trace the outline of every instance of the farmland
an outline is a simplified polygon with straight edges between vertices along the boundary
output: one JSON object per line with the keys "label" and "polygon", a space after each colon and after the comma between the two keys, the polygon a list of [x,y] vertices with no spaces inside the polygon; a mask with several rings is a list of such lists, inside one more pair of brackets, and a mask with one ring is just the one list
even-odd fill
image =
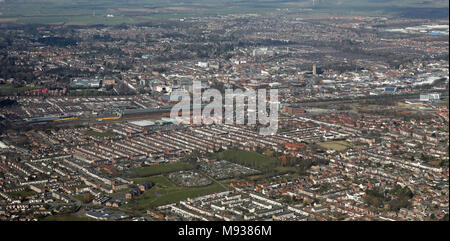
{"label": "farmland", "polygon": [[293,0],[283,1],[267,0],[245,1],[233,0],[229,1],[205,0],[195,0],[186,2],[154,0],[115,1],[111,0],[88,1],[76,0],[35,0],[13,1],[7,0],[0,4],[0,22],[11,22],[24,23],[47,24],[90,25],[95,24],[112,25],[125,23],[134,24],[161,19],[178,19],[184,17],[191,17],[208,16],[220,14],[275,14],[280,13],[294,17],[299,15],[306,16],[332,15],[337,16],[368,16],[381,15],[390,16],[442,18],[448,17],[448,10],[442,7],[448,7],[448,2],[438,0],[428,1],[410,0],[394,1],[344,0],[340,1],[322,0],[320,4],[314,5],[308,0]]}

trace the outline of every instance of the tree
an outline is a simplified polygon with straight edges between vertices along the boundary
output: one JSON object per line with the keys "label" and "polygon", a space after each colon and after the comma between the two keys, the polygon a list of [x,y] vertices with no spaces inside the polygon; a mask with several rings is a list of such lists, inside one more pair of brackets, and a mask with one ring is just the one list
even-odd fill
{"label": "tree", "polygon": [[280,158],[281,162],[282,167],[283,166],[287,166],[287,157],[284,155],[283,154]]}
{"label": "tree", "polygon": [[83,201],[86,203],[87,203],[91,202],[93,198],[91,193],[87,192],[89,193],[85,193],[83,197]]}

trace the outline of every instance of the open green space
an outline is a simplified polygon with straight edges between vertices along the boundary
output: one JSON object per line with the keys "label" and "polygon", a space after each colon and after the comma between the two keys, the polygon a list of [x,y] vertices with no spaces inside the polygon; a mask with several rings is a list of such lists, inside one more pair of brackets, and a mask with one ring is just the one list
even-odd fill
{"label": "open green space", "polygon": [[361,148],[361,146],[354,145],[346,141],[331,141],[327,142],[322,142],[318,143],[318,145],[326,149],[328,149],[338,151],[346,151],[347,149],[354,148]]}
{"label": "open green space", "polygon": [[110,25],[126,23],[138,23],[160,19],[179,19],[185,17],[194,17],[209,16],[221,14],[280,14],[301,17],[316,16],[390,16],[436,18],[448,18],[448,2],[440,0],[399,0],[395,1],[389,0],[380,1],[366,0],[316,0],[314,6],[312,0],[254,0],[250,1],[234,0],[223,1],[211,0],[172,1],[156,0],[135,0],[131,1],[121,0],[99,0],[95,1],[77,0],[24,0],[18,1],[6,0],[0,3],[0,22],[36,23],[41,24],[69,24],[84,25],[99,24]]}
{"label": "open green space", "polygon": [[78,194],[80,195],[76,195],[72,197],[74,198],[80,201],[80,202],[84,202],[85,198],[84,200],[84,194]]}
{"label": "open green space", "polygon": [[257,152],[237,150],[229,150],[219,153],[211,154],[210,157],[229,161],[261,171],[263,173],[256,175],[222,181],[220,182],[227,184],[230,182],[243,182],[248,181],[265,182],[281,176],[294,178],[300,176],[307,175],[307,171],[314,165],[328,165],[327,160],[315,159],[304,159],[300,157],[286,156],[281,154],[277,154],[267,150],[262,154]]}
{"label": "open green space", "polygon": [[194,168],[194,165],[191,164],[186,162],[175,162],[177,163],[173,163],[157,164],[153,165],[139,168],[134,168],[130,170],[130,175],[134,177],[144,177],[161,174],[184,170],[189,170]]}
{"label": "open green space", "polygon": [[171,187],[176,186],[170,182],[167,178],[161,175],[157,175],[157,176],[146,177],[142,178],[135,178],[131,180],[133,180],[135,184],[141,184],[147,181],[151,181],[154,183],[158,184],[159,186],[166,187]]}
{"label": "open green space", "polygon": [[448,96],[444,98],[444,99],[437,102],[439,105],[444,105],[448,107],[449,107],[449,97]]}
{"label": "open green space", "polygon": [[18,87],[16,87],[10,84],[0,84],[0,96],[11,96],[16,95],[19,93],[24,93],[27,91],[34,89],[34,88],[26,86]]}
{"label": "open green space", "polygon": [[268,167],[274,167],[279,165],[280,163],[276,158],[270,157],[256,152],[239,150],[227,150],[222,152],[213,154],[212,157],[222,160],[225,160],[236,163],[246,166],[251,167],[258,169],[262,169]]}
{"label": "open green space", "polygon": [[208,194],[227,190],[224,187],[217,183],[202,187],[189,188],[176,186],[169,181],[163,176],[155,176],[151,178],[141,178],[134,181],[141,182],[147,180],[151,180],[156,184],[153,188],[141,195],[132,200],[127,204],[121,207],[128,210],[133,212],[140,213],[144,212],[149,209],[159,206],[167,204],[174,203],[184,200],[190,197],[194,197]]}
{"label": "open green space", "polygon": [[111,132],[100,132],[92,130],[88,130],[87,133],[88,134],[93,136],[102,137],[109,137],[115,135]]}
{"label": "open green space", "polygon": [[[234,181],[263,181],[275,176],[288,174],[297,176],[305,174],[305,170],[310,167],[304,161],[300,160],[296,160],[291,164],[287,165],[283,165],[283,162],[278,158],[274,156],[270,155],[261,154],[257,152],[250,151],[236,150],[227,150],[219,153],[215,153],[210,156],[212,158],[216,158],[220,160],[225,160],[248,167],[261,171],[263,173],[256,175],[250,176],[234,179]],[[229,183],[230,180],[224,183]]]}

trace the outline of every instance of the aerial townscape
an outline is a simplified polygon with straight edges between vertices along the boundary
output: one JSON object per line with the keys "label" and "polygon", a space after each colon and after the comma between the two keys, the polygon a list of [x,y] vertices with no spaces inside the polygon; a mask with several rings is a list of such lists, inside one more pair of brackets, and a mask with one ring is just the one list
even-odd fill
{"label": "aerial townscape", "polygon": [[[38,0],[0,0],[0,221],[92,221],[96,220],[197,221],[449,221],[449,2],[440,0],[420,1],[413,0],[393,1],[345,0],[228,1],[207,0],[177,1],[145,0],[124,1]],[[242,107],[246,114],[241,124],[232,116],[230,120],[220,105],[209,118],[213,123],[195,122],[196,107],[188,105],[188,113],[192,115],[186,123],[171,114],[179,100],[173,98],[174,93],[184,93],[189,96],[213,90],[222,93],[232,90],[248,93]],[[262,134],[263,123],[248,121],[251,114],[267,117],[252,107],[260,90],[278,90],[278,100],[270,96],[269,104],[277,107],[276,133]],[[203,98],[200,109],[213,102],[208,98]]]}

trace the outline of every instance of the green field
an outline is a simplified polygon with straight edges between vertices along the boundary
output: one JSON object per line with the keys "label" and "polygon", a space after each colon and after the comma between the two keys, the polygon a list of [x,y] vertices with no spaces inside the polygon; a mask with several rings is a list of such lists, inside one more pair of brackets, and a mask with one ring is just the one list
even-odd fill
{"label": "green field", "polygon": [[100,132],[92,130],[88,130],[87,133],[88,134],[93,136],[102,137],[109,137],[115,135],[111,132]]}
{"label": "green field", "polygon": [[137,184],[140,184],[146,181],[152,181],[155,185],[152,189],[139,196],[132,200],[127,204],[121,207],[121,208],[134,213],[142,213],[149,209],[159,206],[171,203],[175,203],[190,197],[194,197],[222,191],[227,189],[218,183],[214,183],[210,185],[201,187],[194,187],[190,188],[186,187],[181,187],[174,184],[161,174],[184,170],[195,169],[194,165],[186,162],[178,162],[176,163],[161,164],[140,168],[131,169],[130,174],[135,177],[131,179]]}
{"label": "green field", "polygon": [[156,183],[160,186],[165,187],[173,187],[174,185],[168,179],[161,175],[157,175],[157,176],[146,177],[142,178],[135,178],[131,180],[133,180],[135,184],[141,184],[147,181],[153,181],[151,182]]}
{"label": "green field", "polygon": [[148,180],[152,180],[155,184],[153,188],[140,196],[132,200],[126,205],[121,207],[126,209],[132,212],[140,213],[144,212],[149,209],[159,206],[171,203],[175,203],[186,199],[190,197],[194,197],[208,194],[216,192],[225,191],[226,189],[220,185],[216,183],[203,187],[188,188],[184,187],[179,187],[173,184],[163,176],[153,176],[155,177],[134,179],[138,183]]}
{"label": "green field", "polygon": [[[162,164],[139,168],[131,169],[130,174],[135,177],[131,179],[137,184],[140,184],[146,181],[152,181],[155,185],[152,189],[139,196],[132,200],[127,204],[121,207],[122,208],[130,212],[137,213],[142,213],[149,209],[159,206],[171,203],[175,203],[188,198],[227,190],[223,186],[217,183],[202,187],[192,187],[194,188],[181,187],[174,184],[161,174],[184,170],[189,170],[195,168],[193,164],[182,162],[175,163]],[[121,196],[126,192],[121,192]]]}
{"label": "green field", "polygon": [[135,168],[130,170],[130,175],[134,177],[144,177],[161,174],[184,170],[189,170],[194,168],[195,167],[191,164],[184,162],[175,162],[177,163],[158,164],[150,166],[139,168]]}
{"label": "green field", "polygon": [[356,146],[346,141],[332,141],[328,142],[324,142],[318,143],[316,144],[323,148],[338,151],[346,151],[347,149],[354,148],[361,148],[361,146]]}
{"label": "green field", "polygon": [[449,97],[447,96],[446,98],[437,102],[437,104],[441,105],[445,105],[445,106],[449,107]]}
{"label": "green field", "polygon": [[[234,0],[223,1],[211,0],[170,1],[158,0],[99,0],[95,1],[81,0],[27,0],[17,1],[7,0],[0,4],[0,22],[38,23],[43,24],[68,24],[85,25],[98,24],[111,25],[125,23],[138,23],[161,19],[179,19],[185,17],[196,17],[223,14],[244,14],[248,13],[259,14],[281,14],[285,16],[290,15],[294,17],[341,16],[394,16],[440,18],[448,18],[448,1],[438,0],[400,0],[394,1],[386,0],[382,1],[366,0],[317,0],[313,7],[312,0],[254,0],[250,1]],[[108,14],[115,15],[107,18]]]}
{"label": "green field", "polygon": [[[174,183],[173,185],[168,179],[161,175],[155,175],[155,176],[132,178],[132,180],[136,185],[144,183],[146,181],[152,181],[157,187],[162,188],[170,187],[174,187]],[[123,198],[126,193],[130,191],[132,187],[124,189],[115,192],[112,196],[112,197],[117,198]]]}
{"label": "green field", "polygon": [[220,153],[211,154],[211,158],[216,158],[221,160],[225,160],[245,166],[258,170],[262,172],[262,174],[256,175],[251,177],[239,178],[242,180],[263,180],[269,177],[286,174],[296,175],[299,174],[299,169],[295,166],[282,166],[282,162],[275,157],[270,156],[262,154],[257,152],[238,150],[227,150]]}
{"label": "green field", "polygon": [[[13,85],[9,84],[0,84],[0,96],[9,96],[16,95],[19,93],[23,93],[30,90],[34,89],[34,88],[26,86],[20,87],[14,87]],[[1,24],[1,20],[0,22]]]}
{"label": "green field", "polygon": [[213,154],[213,157],[218,159],[225,160],[258,169],[262,169],[270,167],[276,167],[281,163],[277,159],[255,152],[246,151],[240,150],[227,150],[220,153]]}
{"label": "green field", "polygon": [[80,194],[72,197],[76,199],[83,203],[84,201],[84,194]]}

